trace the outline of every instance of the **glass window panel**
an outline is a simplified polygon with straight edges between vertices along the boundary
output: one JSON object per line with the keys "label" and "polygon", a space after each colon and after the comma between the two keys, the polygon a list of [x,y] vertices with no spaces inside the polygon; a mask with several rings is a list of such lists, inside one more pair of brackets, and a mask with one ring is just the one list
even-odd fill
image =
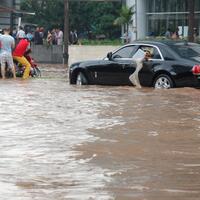
{"label": "glass window panel", "polygon": [[[184,26],[188,26],[188,0],[146,0],[146,6],[147,4],[146,10],[148,14],[147,15],[147,31],[149,36],[163,36],[165,32],[169,27],[173,33],[174,30],[175,32],[176,27],[181,26],[184,28]],[[196,0],[195,3],[195,12],[196,10],[195,19],[195,23],[199,31],[200,29],[200,0]]]}
{"label": "glass window panel", "polygon": [[[183,12],[187,11],[187,0],[146,0],[147,10],[147,12],[154,12],[152,13],[157,12]],[[197,4],[197,6],[199,6],[199,2],[195,4]]]}
{"label": "glass window panel", "polygon": [[133,46],[128,46],[123,48],[119,50],[115,53],[114,53],[112,57],[115,59],[116,58],[131,58],[133,51],[135,51],[137,47],[138,46],[135,46],[131,45]]}

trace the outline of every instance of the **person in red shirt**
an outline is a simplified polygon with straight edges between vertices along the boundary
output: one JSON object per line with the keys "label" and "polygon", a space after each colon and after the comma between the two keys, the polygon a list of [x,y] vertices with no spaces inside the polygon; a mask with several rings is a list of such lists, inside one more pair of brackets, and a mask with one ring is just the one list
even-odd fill
{"label": "person in red shirt", "polygon": [[28,61],[24,56],[24,54],[26,51],[26,50],[30,48],[30,41],[28,39],[24,38],[20,40],[20,41],[13,52],[13,58],[17,61],[22,65],[26,67],[25,68],[24,73],[22,78],[25,79],[29,78],[30,71],[31,69],[31,65]]}

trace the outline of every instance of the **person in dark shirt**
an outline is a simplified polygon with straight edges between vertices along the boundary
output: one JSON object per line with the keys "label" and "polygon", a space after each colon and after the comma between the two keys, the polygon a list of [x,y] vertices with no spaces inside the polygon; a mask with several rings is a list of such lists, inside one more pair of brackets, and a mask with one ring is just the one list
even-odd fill
{"label": "person in dark shirt", "polygon": [[43,44],[40,32],[40,28],[38,27],[37,27],[34,33],[34,43],[35,45],[39,45]]}

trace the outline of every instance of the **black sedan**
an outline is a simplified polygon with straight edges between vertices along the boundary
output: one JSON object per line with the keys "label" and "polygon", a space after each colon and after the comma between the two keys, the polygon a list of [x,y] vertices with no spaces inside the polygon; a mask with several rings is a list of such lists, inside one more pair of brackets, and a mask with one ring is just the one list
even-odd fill
{"label": "black sedan", "polygon": [[159,88],[188,87],[200,87],[200,45],[183,41],[164,41],[139,41],[125,45],[113,52],[109,52],[106,57],[101,60],[87,61],[73,63],[70,67],[69,75],[71,84],[77,84],[81,85],[85,84],[108,85],[130,85],[132,84],[129,79],[130,75],[135,71],[136,67],[135,59],[137,59],[138,51],[147,51],[151,53],[151,58],[143,61],[143,66],[139,74],[140,85],[145,86]]}

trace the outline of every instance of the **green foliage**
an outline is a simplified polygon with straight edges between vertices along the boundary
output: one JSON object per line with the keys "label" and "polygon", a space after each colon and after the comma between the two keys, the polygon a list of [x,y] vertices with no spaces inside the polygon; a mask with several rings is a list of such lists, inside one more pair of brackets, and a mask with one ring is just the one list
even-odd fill
{"label": "green foliage", "polygon": [[111,40],[107,39],[103,40],[94,40],[82,39],[79,41],[81,45],[114,45],[118,46],[122,44],[121,40],[119,39],[115,39]]}
{"label": "green foliage", "polygon": [[120,29],[113,26],[113,19],[115,19],[121,6],[121,4],[120,3],[106,2],[75,2],[71,1],[69,6],[70,8],[70,26],[71,30],[75,29],[82,33],[92,31],[94,35],[95,34],[105,34],[107,37],[112,38],[112,37],[120,35]]}
{"label": "green foliage", "polygon": [[24,10],[34,12],[37,14],[34,16],[24,16],[24,17],[26,21],[32,23],[40,25],[38,26],[43,26],[47,28],[49,28],[57,26],[63,26],[63,22],[62,24],[63,18],[63,1],[61,0],[56,0],[56,2],[55,4],[55,0],[22,0],[21,5],[21,9]]}
{"label": "green foliage", "polygon": [[119,25],[119,26],[124,25],[126,26],[126,30],[128,33],[128,26],[131,22],[132,17],[134,13],[133,10],[133,6],[129,8],[129,7],[123,5],[119,13],[120,16],[114,20],[114,25]]}
{"label": "green foliage", "polygon": [[[113,26],[113,22],[116,18],[121,7],[121,3],[117,2],[105,2],[69,1],[69,18],[70,30],[77,30],[78,33],[88,33],[89,31],[95,34],[105,34],[109,38],[114,38],[119,37],[120,33],[120,27]],[[64,0],[21,0],[21,9],[28,11],[37,13],[35,16],[24,16],[23,21],[26,20],[26,22],[37,24],[46,28],[46,29],[50,29],[57,26],[63,27],[64,17]]]}

